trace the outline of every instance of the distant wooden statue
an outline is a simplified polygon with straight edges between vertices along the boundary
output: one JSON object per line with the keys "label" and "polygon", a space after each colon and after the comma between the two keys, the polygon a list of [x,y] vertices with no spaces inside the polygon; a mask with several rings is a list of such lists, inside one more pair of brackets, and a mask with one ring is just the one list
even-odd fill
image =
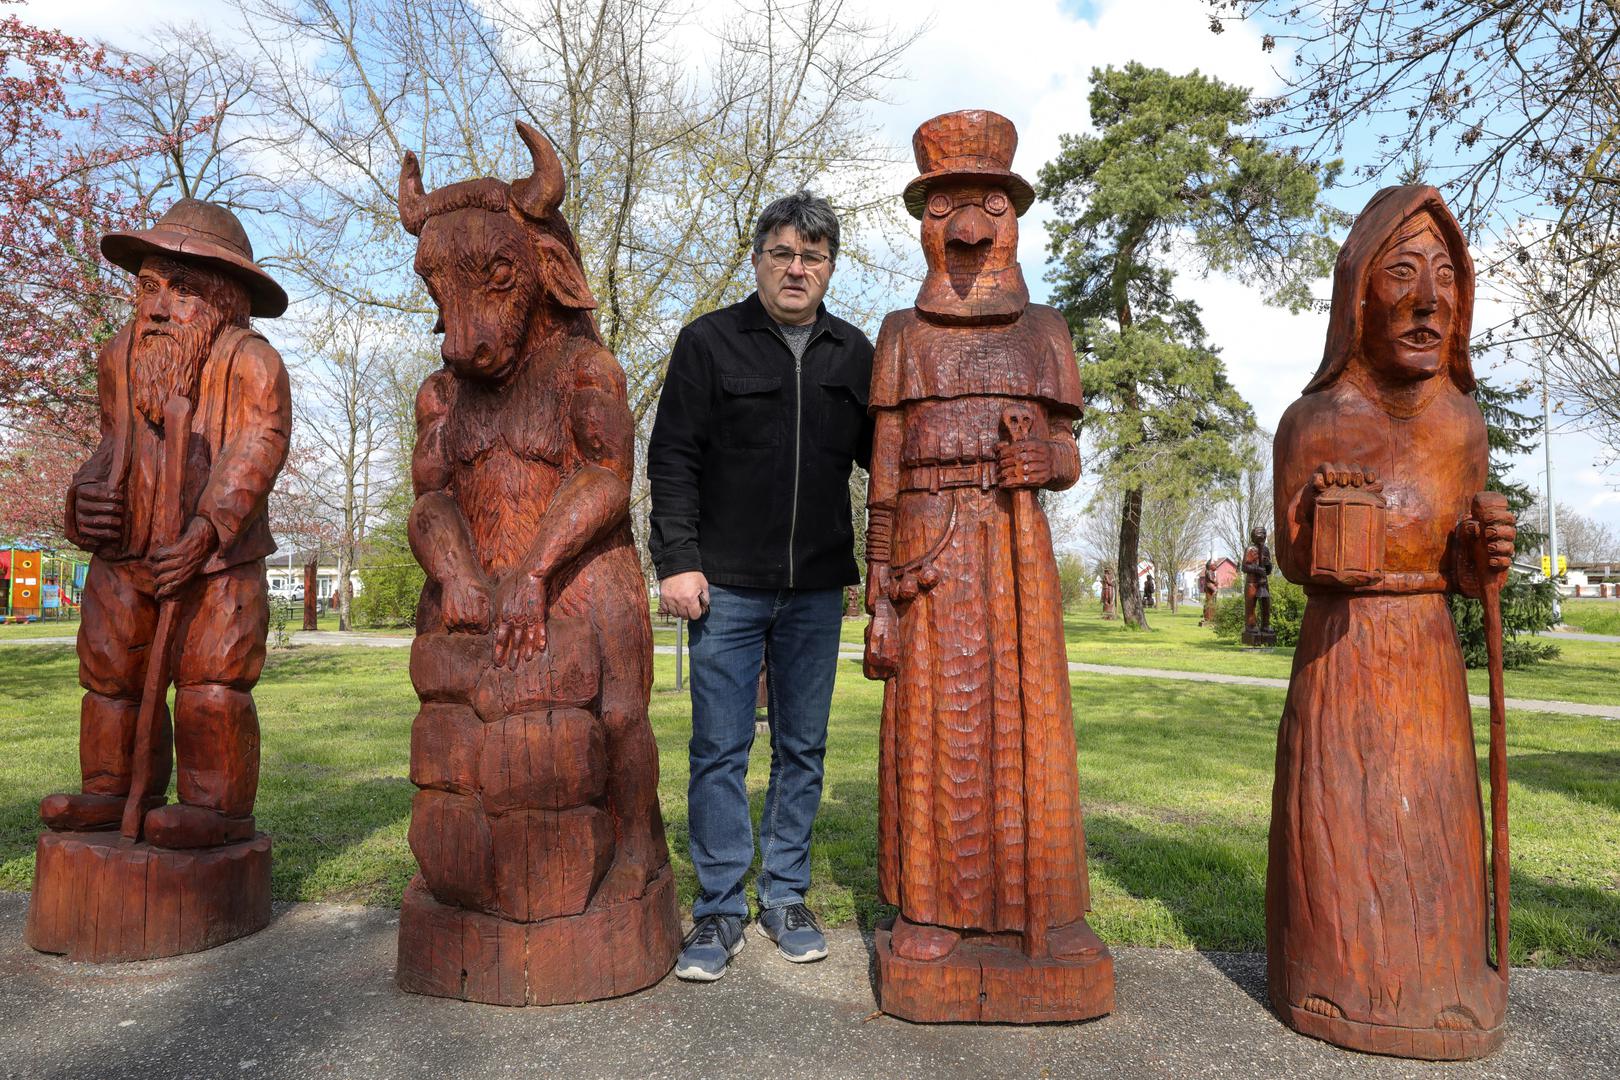
{"label": "distant wooden statue", "polygon": [[484,177],[425,192],[415,155],[406,154],[398,191],[401,222],[419,241],[414,265],[439,307],[444,367],[427,378],[418,395],[410,542],[426,573],[410,670],[422,705],[413,727],[410,774],[417,786],[408,840],[421,868],[405,894],[400,922],[398,984],[408,991],[509,1005],[565,1003],[619,995],[645,987],[670,971],[680,942],[675,890],[657,798],[657,755],[648,719],[652,650],[647,598],[628,518],[634,443],[624,373],[602,343],[590,311],[595,307],[570,228],[559,212],[565,180],[554,150],[540,134],[520,122],[517,128],[534,159],[533,175],[509,184]]}
{"label": "distant wooden statue", "polygon": [[1116,574],[1112,566],[1105,566],[1102,571],[1101,580],[1101,596],[1102,618],[1106,620],[1113,620],[1115,616],[1115,607],[1117,596],[1117,585]]}
{"label": "distant wooden statue", "polygon": [[914,309],[889,314],[878,338],[871,396],[876,422],[869,501],[867,674],[886,681],[880,738],[879,894],[900,913],[876,938],[880,1006],[891,1014],[918,1021],[1043,1021],[1097,1016],[1113,1009],[1113,959],[1085,921],[1089,898],[1059,584],[1047,521],[1035,492],[1072,486],[1080,466],[1073,428],[1081,413],[1081,394],[1068,325],[1055,309],[1030,304],[1017,259],[1017,218],[1034,200],[1030,185],[1009,170],[1017,137],[1011,122],[992,112],[964,111],[930,119],[913,136],[921,176],[905,188],[906,207],[920,219],[928,270]]}
{"label": "distant wooden statue", "polygon": [[[1433,187],[1407,186],[1379,191],[1357,220],[1338,258],[1325,360],[1281,422],[1275,444],[1277,555],[1285,577],[1304,586],[1308,599],[1279,735],[1267,880],[1267,925],[1270,998],[1283,1021],[1302,1032],[1357,1050],[1430,1059],[1472,1058],[1492,1051],[1503,1039],[1507,986],[1507,838],[1501,720],[1499,588],[1514,549],[1514,519],[1501,497],[1486,493],[1487,443],[1468,352],[1474,292],[1473,266],[1457,223]],[[1492,654],[1492,877],[1487,879],[1483,819],[1465,668],[1445,595],[1483,596]],[[1496,964],[1489,952],[1495,918]]]}
{"label": "distant wooden statue", "polygon": [[1217,563],[1213,560],[1207,560],[1199,576],[1198,582],[1203,604],[1200,626],[1213,625],[1216,620],[1218,582],[1217,573]]}
{"label": "distant wooden statue", "polygon": [[1150,570],[1143,578],[1143,607],[1153,609],[1156,605],[1156,585],[1153,574]]}
{"label": "distant wooden statue", "polygon": [[[261,733],[251,692],[264,664],[269,617],[264,560],[275,549],[266,515],[267,497],[286,457],[291,420],[289,382],[279,355],[248,321],[282,315],[287,295],[253,260],[251,245],[235,215],[219,205],[183,198],[148,231],[110,233],[100,240],[104,256],[136,277],[133,318],[100,350],[97,387],[101,441],[67,490],[65,535],[91,554],[77,648],[83,697],[80,724],[81,791],[45,797],[40,814],[51,831],[40,837],[26,936],[32,947],[89,961],[134,960],[199,951],[263,928],[270,916],[270,839],[254,828]],[[166,790],[176,765],[178,803],[166,805]],[[172,732],[166,698],[175,687]]]}
{"label": "distant wooden statue", "polygon": [[1271,626],[1271,598],[1269,582],[1273,567],[1272,555],[1267,543],[1267,530],[1262,526],[1255,526],[1251,532],[1251,543],[1244,553],[1242,569],[1244,574],[1245,626],[1242,637],[1242,645],[1262,647],[1275,645],[1276,635]]}

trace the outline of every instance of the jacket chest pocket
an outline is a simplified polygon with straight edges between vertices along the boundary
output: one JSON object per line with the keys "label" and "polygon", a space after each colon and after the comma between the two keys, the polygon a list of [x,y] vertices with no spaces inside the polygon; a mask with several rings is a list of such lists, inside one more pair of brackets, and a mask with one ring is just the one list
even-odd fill
{"label": "jacket chest pocket", "polygon": [[858,389],[841,380],[829,380],[818,384],[818,440],[823,447],[848,453],[854,453],[867,417],[867,404],[864,389]]}
{"label": "jacket chest pocket", "polygon": [[723,373],[720,377],[720,391],[717,414],[718,436],[722,445],[733,448],[760,448],[777,446],[782,440],[782,421],[785,410],[781,377],[766,375],[736,375]]}

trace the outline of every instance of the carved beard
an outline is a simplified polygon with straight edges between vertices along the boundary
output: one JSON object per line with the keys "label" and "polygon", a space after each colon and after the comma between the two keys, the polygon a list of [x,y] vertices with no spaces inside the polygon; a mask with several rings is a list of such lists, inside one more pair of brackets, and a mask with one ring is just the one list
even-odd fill
{"label": "carved beard", "polygon": [[170,324],[157,333],[150,327],[143,329],[137,339],[132,356],[131,389],[135,407],[151,422],[161,428],[164,407],[171,394],[179,393],[195,402],[199,371],[208,355],[223,321],[221,314],[212,311],[185,326]]}

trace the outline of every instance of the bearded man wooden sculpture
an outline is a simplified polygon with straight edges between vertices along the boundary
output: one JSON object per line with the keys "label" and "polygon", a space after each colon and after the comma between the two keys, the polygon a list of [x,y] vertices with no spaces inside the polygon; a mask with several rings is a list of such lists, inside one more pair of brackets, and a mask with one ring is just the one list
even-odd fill
{"label": "bearded man wooden sculpture", "polygon": [[1016,258],[1017,218],[1034,200],[1030,185],[1009,170],[1017,137],[1011,122],[993,112],[965,111],[930,119],[913,136],[921,176],[905,189],[906,207],[920,219],[928,272],[913,309],[889,314],[878,338],[870,402],[877,418],[869,497],[867,674],[886,680],[880,742],[880,893],[900,910],[892,928],[876,934],[880,1006],[891,1014],[918,1021],[1044,1021],[1094,1017],[1113,1009],[1113,959],[1085,922],[1089,899],[1059,585],[1048,525],[1035,491],[1070,487],[1080,472],[1073,426],[1083,406],[1070,333],[1060,312],[1031,304]]}
{"label": "bearded man wooden sculpture", "polygon": [[674,886],[656,793],[657,758],[647,713],[651,682],[651,635],[646,594],[628,518],[634,434],[623,371],[603,345],[590,312],[594,305],[570,228],[559,212],[565,178],[546,139],[521,122],[517,128],[534,159],[534,175],[512,183],[477,178],[425,194],[416,158],[406,155],[398,192],[401,223],[419,241],[415,265],[439,308],[445,366],[425,381],[418,395],[410,542],[428,577],[419,608],[410,674],[423,704],[413,727],[410,777],[418,786],[408,839],[422,871],[408,887],[400,918],[398,984],[408,991],[509,1005],[573,1002],[625,994],[655,982],[670,969],[680,943]]}
{"label": "bearded man wooden sculpture", "polygon": [[[1514,518],[1501,497],[1485,493],[1487,442],[1468,354],[1474,287],[1472,263],[1458,225],[1433,187],[1407,186],[1379,191],[1360,216],[1340,252],[1323,366],[1281,420],[1275,443],[1275,543],[1279,567],[1309,596],[1279,734],[1267,880],[1269,992],[1278,1015],[1299,1031],[1357,1050],[1434,1059],[1480,1057],[1501,1043],[1507,993],[1505,752],[1502,748],[1500,666],[1493,671],[1492,776],[1493,791],[1496,965],[1490,963],[1491,912],[1474,741],[1463,660],[1446,599],[1448,591],[1485,597],[1488,634],[1500,585],[1514,549]],[[1491,649],[1499,662],[1499,620]]]}
{"label": "bearded man wooden sculpture", "polygon": [[[269,921],[270,844],[252,818],[258,778],[259,726],[251,692],[264,664],[268,617],[264,558],[275,550],[266,516],[266,499],[286,457],[291,421],[290,386],[278,352],[249,326],[249,316],[278,317],[287,307],[287,295],[254,261],[248,238],[234,215],[215,204],[185,198],[147,231],[109,234],[100,241],[104,256],[136,277],[135,316],[101,350],[97,369],[101,443],[68,488],[65,512],[66,537],[91,554],[78,641],[82,702],[80,736],[81,792],[45,797],[40,814],[51,831],[40,837],[26,937],[34,948],[89,960],[133,960],[198,951],[260,929]],[[172,746],[178,768],[178,804],[164,805],[171,767],[171,734],[166,698],[171,679],[175,686]]]}

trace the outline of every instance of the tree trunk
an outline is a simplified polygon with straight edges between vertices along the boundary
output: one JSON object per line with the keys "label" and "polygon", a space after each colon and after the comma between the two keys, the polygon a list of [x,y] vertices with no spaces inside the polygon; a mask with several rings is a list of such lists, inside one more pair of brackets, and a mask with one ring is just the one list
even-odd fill
{"label": "tree trunk", "polygon": [[302,629],[306,631],[314,631],[318,629],[318,596],[318,561],[312,560],[304,565],[304,604]]}
{"label": "tree trunk", "polygon": [[1119,549],[1117,569],[1119,605],[1122,621],[1139,629],[1149,629],[1140,593],[1137,572],[1139,557],[1143,489],[1134,487],[1124,492],[1119,535]]}

